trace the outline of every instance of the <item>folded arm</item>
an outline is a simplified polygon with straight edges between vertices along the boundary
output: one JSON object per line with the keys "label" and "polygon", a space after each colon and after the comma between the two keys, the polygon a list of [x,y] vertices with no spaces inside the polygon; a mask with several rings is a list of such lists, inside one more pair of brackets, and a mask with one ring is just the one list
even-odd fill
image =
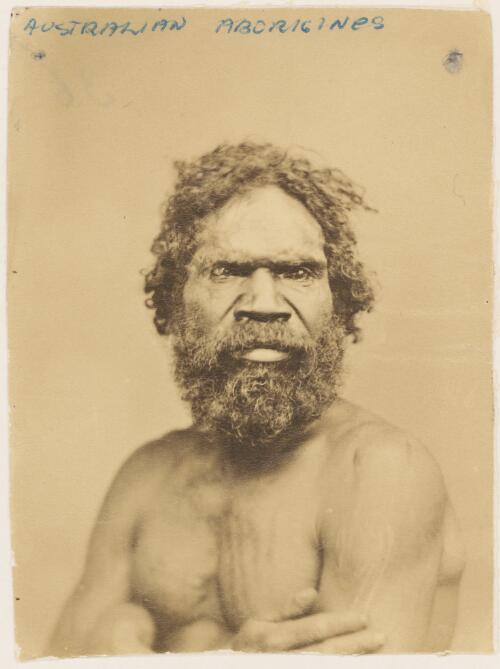
{"label": "folded arm", "polygon": [[151,489],[150,463],[155,449],[147,446],[137,452],[126,462],[117,475],[103,503],[90,540],[83,576],[63,610],[47,650],[48,654],[63,657],[94,654],[117,654],[149,652],[154,639],[155,627],[152,618],[144,608],[132,602],[130,589],[131,543],[134,532]]}
{"label": "folded arm", "polygon": [[[437,465],[420,445],[392,436],[386,438],[382,438],[357,448],[353,454],[352,468],[341,493],[343,500],[334,502],[341,510],[339,515],[324,513],[321,530],[321,538],[324,560],[319,599],[320,610],[354,610],[367,614],[372,627],[386,636],[386,642],[377,652],[423,652],[428,649],[431,619],[438,585],[443,551],[443,524],[447,503],[443,482]],[[443,635],[432,643],[446,649],[451,625],[441,621]],[[451,605],[442,609],[443,615],[454,617],[453,600]]]}

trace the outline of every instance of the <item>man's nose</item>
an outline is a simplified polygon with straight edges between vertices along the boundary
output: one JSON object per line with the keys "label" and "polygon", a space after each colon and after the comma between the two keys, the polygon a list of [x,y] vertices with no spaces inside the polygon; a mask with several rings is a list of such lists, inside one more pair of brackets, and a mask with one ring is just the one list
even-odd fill
{"label": "man's nose", "polygon": [[271,271],[266,268],[258,268],[247,278],[245,293],[241,300],[238,304],[234,315],[236,320],[247,318],[263,322],[267,322],[279,320],[284,321],[288,321],[291,316],[291,311],[278,293],[276,283],[276,279]]}

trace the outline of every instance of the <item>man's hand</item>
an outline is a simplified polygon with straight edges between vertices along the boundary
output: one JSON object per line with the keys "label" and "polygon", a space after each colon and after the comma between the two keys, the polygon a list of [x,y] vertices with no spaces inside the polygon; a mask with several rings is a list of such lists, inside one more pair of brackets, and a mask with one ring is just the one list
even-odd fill
{"label": "man's hand", "polygon": [[289,606],[279,613],[267,615],[258,620],[250,619],[245,622],[232,640],[232,650],[251,652],[282,652],[286,651],[305,652],[316,652],[336,654],[354,654],[374,652],[383,645],[385,639],[382,635],[367,629],[367,618],[354,612],[338,613],[310,613],[317,598],[317,591],[310,588],[301,592],[293,598]]}
{"label": "man's hand", "polygon": [[115,655],[138,654],[153,654],[152,645],[154,640],[155,628],[152,618],[143,607],[130,603],[123,603],[110,609],[100,617],[90,634],[87,641],[87,652],[93,654]]}

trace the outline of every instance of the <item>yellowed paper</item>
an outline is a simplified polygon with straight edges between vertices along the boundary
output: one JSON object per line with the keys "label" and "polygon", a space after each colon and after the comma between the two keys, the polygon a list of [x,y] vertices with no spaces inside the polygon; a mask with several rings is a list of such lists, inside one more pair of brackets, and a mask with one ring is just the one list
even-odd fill
{"label": "yellowed paper", "polygon": [[[44,657],[62,607],[82,574],[88,539],[105,494],[119,467],[140,445],[190,424],[189,406],[182,402],[172,375],[172,355],[168,341],[154,330],[151,311],[144,307],[143,273],[154,265],[149,249],[160,228],[163,204],[175,185],[174,160],[190,161],[222,144],[270,143],[342,171],[361,187],[370,210],[352,212],[361,260],[375,288],[374,311],[361,317],[362,341],[347,348],[342,396],[423,442],[439,466],[459,524],[466,557],[451,652],[492,652],[492,384],[491,380],[492,222],[492,104],[490,19],[484,12],[369,9],[110,9],[57,7],[17,9],[12,18],[9,72],[9,324],[13,543],[15,551],[16,638],[23,659]],[[195,543],[173,578],[181,581],[201,544]],[[306,508],[313,493],[298,492]],[[291,541],[293,525],[280,541]]]}

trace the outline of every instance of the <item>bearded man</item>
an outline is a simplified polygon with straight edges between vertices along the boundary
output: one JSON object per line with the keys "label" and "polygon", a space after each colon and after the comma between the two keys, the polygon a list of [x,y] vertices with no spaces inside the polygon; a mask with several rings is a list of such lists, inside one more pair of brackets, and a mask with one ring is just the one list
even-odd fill
{"label": "bearded man", "polygon": [[353,207],[366,206],[360,193],[340,171],[313,167],[310,161],[265,144],[244,143],[236,146],[223,145],[192,163],[178,163],[179,179],[165,211],[162,229],[152,248],[158,262],[145,281],[158,332],[173,337],[176,379],[194,414],[191,429],[173,432],[137,450],[123,466],[109,490],[92,535],[84,575],[63,611],[49,650],[54,655],[114,654],[227,649],[253,651],[315,651],[329,653],[407,652],[446,650],[452,636],[463,557],[455,521],[438,467],[422,445],[374,415],[337,397],[345,341],[359,337],[356,316],[372,307],[373,295],[356,251],[348,214]]}

